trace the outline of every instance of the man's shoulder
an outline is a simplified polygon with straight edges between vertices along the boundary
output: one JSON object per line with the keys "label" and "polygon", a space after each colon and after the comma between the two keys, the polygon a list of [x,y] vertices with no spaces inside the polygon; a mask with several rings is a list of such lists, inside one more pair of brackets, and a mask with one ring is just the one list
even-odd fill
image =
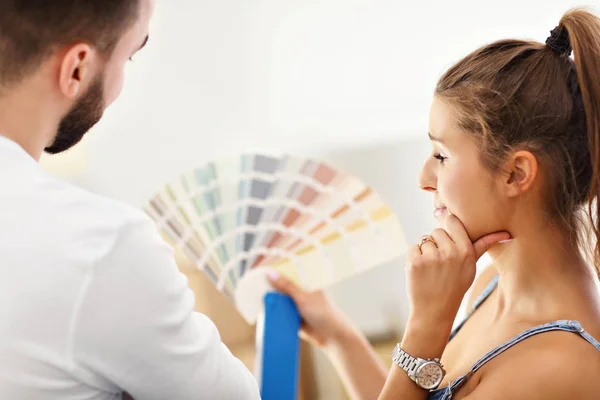
{"label": "man's shoulder", "polygon": [[[44,222],[55,226],[60,225],[61,237],[56,240],[68,247],[70,252],[75,251],[73,244],[77,244],[82,253],[87,252],[92,258],[101,257],[107,253],[116,243],[133,230],[151,231],[157,234],[155,225],[150,216],[140,208],[76,186],[67,182],[52,179],[46,181],[46,187],[39,193],[39,197],[44,199],[44,205],[38,218],[42,218]],[[48,228],[45,233],[51,233],[52,229]]]}
{"label": "man's shoulder", "polygon": [[67,215],[72,213],[74,217],[82,218],[91,222],[95,221],[101,224],[113,224],[117,227],[131,223],[149,222],[149,217],[142,209],[121,201],[96,193],[87,190],[66,182],[55,180],[52,182],[53,190],[57,192],[47,197],[54,200],[53,207]]}

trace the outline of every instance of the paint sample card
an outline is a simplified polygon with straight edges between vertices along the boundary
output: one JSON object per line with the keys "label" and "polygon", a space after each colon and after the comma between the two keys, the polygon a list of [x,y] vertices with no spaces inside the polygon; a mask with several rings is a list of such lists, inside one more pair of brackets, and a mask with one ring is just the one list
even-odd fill
{"label": "paint sample card", "polygon": [[290,156],[279,157],[256,154],[246,154],[237,157],[215,161],[187,172],[165,185],[149,200],[144,209],[155,222],[165,240],[184,254],[192,264],[204,272],[217,288],[230,299],[234,299],[237,287],[249,271],[265,267],[276,269],[306,288],[313,289],[323,288],[405,254],[407,247],[402,229],[396,216],[382,200],[379,195],[358,178],[334,169],[320,161]]}

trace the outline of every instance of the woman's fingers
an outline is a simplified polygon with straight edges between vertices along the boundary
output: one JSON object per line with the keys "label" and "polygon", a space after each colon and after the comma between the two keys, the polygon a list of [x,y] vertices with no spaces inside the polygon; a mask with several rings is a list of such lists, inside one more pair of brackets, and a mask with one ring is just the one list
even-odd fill
{"label": "woman's fingers", "polygon": [[452,214],[448,213],[445,217],[442,222],[443,227],[453,242],[457,244],[461,249],[470,248],[472,244],[468,234],[463,224],[457,217]]}
{"label": "woman's fingers", "polygon": [[417,247],[419,248],[421,256],[431,260],[438,260],[442,254],[449,254],[452,252],[452,248],[454,244],[447,233],[442,229],[436,229],[429,235],[423,236],[420,243]]}
{"label": "woman's fingers", "polygon": [[447,253],[451,250],[454,245],[454,243],[446,231],[439,228],[432,231],[431,235],[430,235],[437,244],[437,248]]}
{"label": "woman's fingers", "polygon": [[437,258],[438,251],[437,244],[430,240],[421,244],[421,254],[426,257],[429,258],[433,259]]}
{"label": "woman's fingers", "polygon": [[511,236],[509,232],[504,231],[492,233],[484,236],[472,243],[466,230],[463,224],[456,216],[450,214],[446,216],[443,222],[446,231],[452,240],[457,244],[459,252],[464,255],[469,254],[474,255],[476,261],[493,245],[501,241],[507,240],[511,238]]}
{"label": "woman's fingers", "polygon": [[511,239],[511,235],[507,232],[503,231],[486,235],[477,240],[473,245],[475,251],[476,259],[478,259],[493,245],[497,243],[507,241]]}
{"label": "woman's fingers", "polygon": [[305,295],[304,291],[290,280],[271,269],[267,274],[268,279],[274,288],[280,292],[288,295],[293,299],[296,304],[300,304]]}

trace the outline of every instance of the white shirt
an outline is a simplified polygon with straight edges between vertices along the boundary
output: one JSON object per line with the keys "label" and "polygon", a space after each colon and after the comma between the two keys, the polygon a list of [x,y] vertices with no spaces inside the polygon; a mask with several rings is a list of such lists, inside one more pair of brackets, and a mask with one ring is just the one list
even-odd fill
{"label": "white shirt", "polygon": [[123,392],[128,392],[137,400],[171,399],[252,400],[260,398],[256,380],[240,360],[234,357],[222,342],[215,326],[206,316],[194,312],[195,299],[185,277],[177,268],[172,248],[163,241],[151,220],[142,211],[90,193],[50,177],[19,145],[0,136],[0,398],[10,400],[95,400],[120,399]]}

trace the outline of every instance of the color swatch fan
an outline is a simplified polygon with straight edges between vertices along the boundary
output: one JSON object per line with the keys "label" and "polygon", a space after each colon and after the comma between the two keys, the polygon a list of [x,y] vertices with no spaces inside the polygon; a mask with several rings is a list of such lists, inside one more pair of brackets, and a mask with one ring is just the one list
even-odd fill
{"label": "color swatch fan", "polygon": [[145,210],[155,221],[166,240],[182,251],[195,266],[203,271],[220,291],[233,302],[244,318],[250,323],[254,323],[263,306],[263,298],[270,288],[264,274],[270,269],[276,270],[309,290],[321,289],[402,255],[406,250],[404,235],[396,216],[374,191],[357,178],[318,161],[290,156],[244,155],[236,158],[219,160],[188,172],[167,185],[147,203]]}

